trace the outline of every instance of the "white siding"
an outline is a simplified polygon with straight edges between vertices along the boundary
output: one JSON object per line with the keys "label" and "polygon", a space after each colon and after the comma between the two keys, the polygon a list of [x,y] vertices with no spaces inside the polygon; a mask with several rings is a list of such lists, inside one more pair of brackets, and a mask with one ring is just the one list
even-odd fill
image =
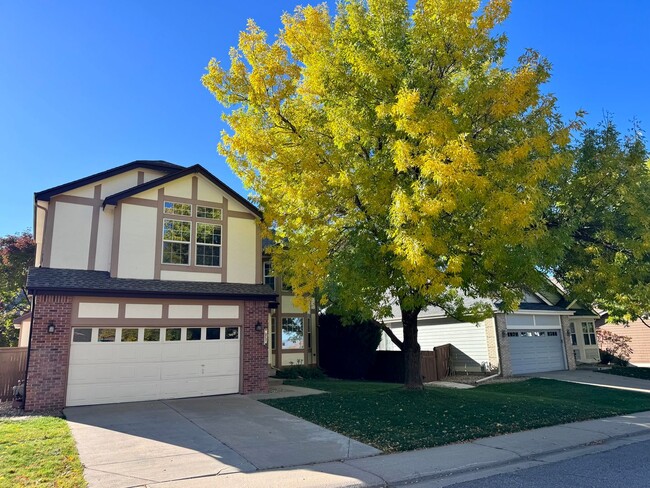
{"label": "white siding", "polygon": [[[460,372],[470,371],[479,372],[489,362],[485,329],[485,324],[482,322],[478,324],[454,322],[444,319],[439,320],[422,320],[418,326],[418,341],[422,350],[433,350],[434,347],[452,343],[452,354],[451,366],[453,371]],[[381,350],[399,350],[384,332],[379,348]],[[403,339],[403,330],[401,326],[393,326],[393,331],[399,339]]]}

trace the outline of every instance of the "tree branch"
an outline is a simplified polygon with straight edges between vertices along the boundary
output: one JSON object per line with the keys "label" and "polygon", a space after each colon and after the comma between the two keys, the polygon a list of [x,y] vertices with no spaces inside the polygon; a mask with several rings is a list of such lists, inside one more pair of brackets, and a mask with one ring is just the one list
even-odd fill
{"label": "tree branch", "polygon": [[388,327],[385,323],[381,322],[376,322],[379,327],[380,327],[382,331],[384,331],[395,345],[401,350],[403,350],[404,345],[402,341],[398,339],[390,327]]}

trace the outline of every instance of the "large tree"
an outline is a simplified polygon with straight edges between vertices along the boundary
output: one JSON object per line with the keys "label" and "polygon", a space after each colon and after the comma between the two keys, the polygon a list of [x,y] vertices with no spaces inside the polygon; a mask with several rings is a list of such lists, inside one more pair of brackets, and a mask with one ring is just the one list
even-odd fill
{"label": "large tree", "polygon": [[13,326],[13,321],[18,317],[29,310],[30,306],[25,287],[27,273],[29,266],[34,265],[35,249],[35,244],[31,234],[27,231],[17,234],[0,237],[0,347],[15,346],[18,338],[17,330]]}
{"label": "large tree", "polygon": [[404,336],[401,341],[385,328],[393,341],[405,352],[407,388],[421,388],[417,317],[425,307],[434,305],[463,320],[480,320],[492,311],[482,300],[466,307],[463,296],[501,300],[506,311],[517,305],[523,285],[537,285],[541,270],[559,259],[558,233],[548,231],[542,216],[551,203],[551,189],[571,163],[567,146],[571,129],[559,121],[553,96],[543,94],[539,87],[550,78],[550,65],[534,51],[525,52],[513,68],[503,67],[507,37],[493,33],[509,14],[509,0],[492,0],[481,6],[479,0],[419,0],[411,12],[406,0],[349,0],[340,2],[334,16],[325,5],[302,7],[282,18],[283,26],[273,43],[252,20],[240,35],[238,47],[231,50],[229,69],[213,59],[202,82],[228,110],[222,116],[232,130],[223,134],[219,149],[247,187],[257,195],[272,236],[283,245],[272,248],[274,268],[285,275],[298,296],[334,296],[340,308],[380,319],[390,314],[391,299],[401,308]]}
{"label": "large tree", "polygon": [[607,119],[597,127],[584,130],[575,145],[574,163],[566,172],[554,198],[557,203],[545,214],[549,227],[565,234],[567,252],[553,271],[556,278],[576,297],[587,303],[591,303],[608,312],[610,321],[627,322],[640,319],[650,326],[648,316],[650,309],[650,174],[648,155],[641,129],[635,123],[627,137],[622,137],[611,120]]}

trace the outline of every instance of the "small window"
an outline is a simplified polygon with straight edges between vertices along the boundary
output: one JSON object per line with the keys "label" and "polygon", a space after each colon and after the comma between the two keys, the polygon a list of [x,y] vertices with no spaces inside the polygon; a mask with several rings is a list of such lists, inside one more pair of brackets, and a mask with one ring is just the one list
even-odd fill
{"label": "small window", "polygon": [[180,341],[181,339],[181,329],[179,328],[168,328],[167,330],[166,328],[165,340],[168,341]]}
{"label": "small window", "polygon": [[189,264],[189,254],[191,235],[191,222],[168,219],[163,219],[163,233],[162,262],[165,264]]}
{"label": "small window", "polygon": [[545,336],[545,332],[541,331],[538,331],[534,332],[534,334],[536,337],[541,337]]}
{"label": "small window", "polygon": [[163,209],[164,214],[186,216],[191,216],[192,212],[192,204],[187,204],[165,201],[164,204],[164,211]]}
{"label": "small window", "polygon": [[92,336],[92,329],[88,328],[79,329],[78,327],[73,330],[73,342],[91,342]]}
{"label": "small window", "polygon": [[507,335],[509,337],[518,337],[519,335],[519,333],[517,332],[508,332]]}
{"label": "small window", "polygon": [[547,331],[547,336],[558,336],[558,332],[556,331],[549,331],[548,333]]}
{"label": "small window", "polygon": [[276,342],[277,338],[276,334],[277,324],[277,320],[275,316],[274,316],[272,317],[271,318],[271,349],[274,351],[276,348]]}
{"label": "small window", "polygon": [[115,342],[116,334],[116,329],[112,328],[108,328],[106,329],[100,328],[98,332],[98,342]]}
{"label": "small window", "polygon": [[210,327],[206,329],[206,340],[219,340],[221,335],[220,332],[221,328],[217,327]]}
{"label": "small window", "polygon": [[214,220],[222,220],[222,213],[221,209],[217,208],[202,206],[197,206],[197,217],[202,218]]}
{"label": "small window", "polygon": [[221,225],[197,223],[196,230],[196,265],[201,266],[220,266],[221,232]]}
{"label": "small window", "polygon": [[201,328],[187,328],[186,331],[186,340],[189,341],[197,341],[201,340]]}
{"label": "small window", "polygon": [[121,334],[121,342],[137,342],[138,338],[138,329],[132,328],[130,329],[122,329]]}
{"label": "small window", "polygon": [[573,346],[577,346],[577,336],[574,322],[571,322],[569,328],[571,340],[571,342]]}
{"label": "small window", "polygon": [[270,261],[266,261],[263,265],[264,283],[269,286],[273,289],[275,290],[275,277],[272,269],[272,265]]}
{"label": "small window", "polygon": [[596,345],[596,338],[595,333],[594,326],[593,322],[581,322],[582,329],[584,342],[585,345]]}
{"label": "small window", "polygon": [[238,339],[239,335],[239,328],[235,327],[227,327],[225,331],[225,339]]}
{"label": "small window", "polygon": [[144,341],[147,342],[156,342],[160,341],[160,329],[156,329],[148,328],[144,330]]}

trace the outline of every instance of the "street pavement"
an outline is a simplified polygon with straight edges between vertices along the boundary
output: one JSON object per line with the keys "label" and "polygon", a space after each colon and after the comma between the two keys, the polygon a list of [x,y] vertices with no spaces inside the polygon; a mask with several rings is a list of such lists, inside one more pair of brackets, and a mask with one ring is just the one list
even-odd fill
{"label": "street pavement", "polygon": [[450,484],[439,481],[428,483],[416,484],[417,488],[435,488],[445,486],[456,488],[542,488],[570,486],[572,488],[616,487],[635,488],[647,488],[650,484],[650,469],[647,462],[650,457],[650,440],[639,441],[602,452],[592,453],[566,460],[547,463],[543,465],[492,476],[486,478]]}

